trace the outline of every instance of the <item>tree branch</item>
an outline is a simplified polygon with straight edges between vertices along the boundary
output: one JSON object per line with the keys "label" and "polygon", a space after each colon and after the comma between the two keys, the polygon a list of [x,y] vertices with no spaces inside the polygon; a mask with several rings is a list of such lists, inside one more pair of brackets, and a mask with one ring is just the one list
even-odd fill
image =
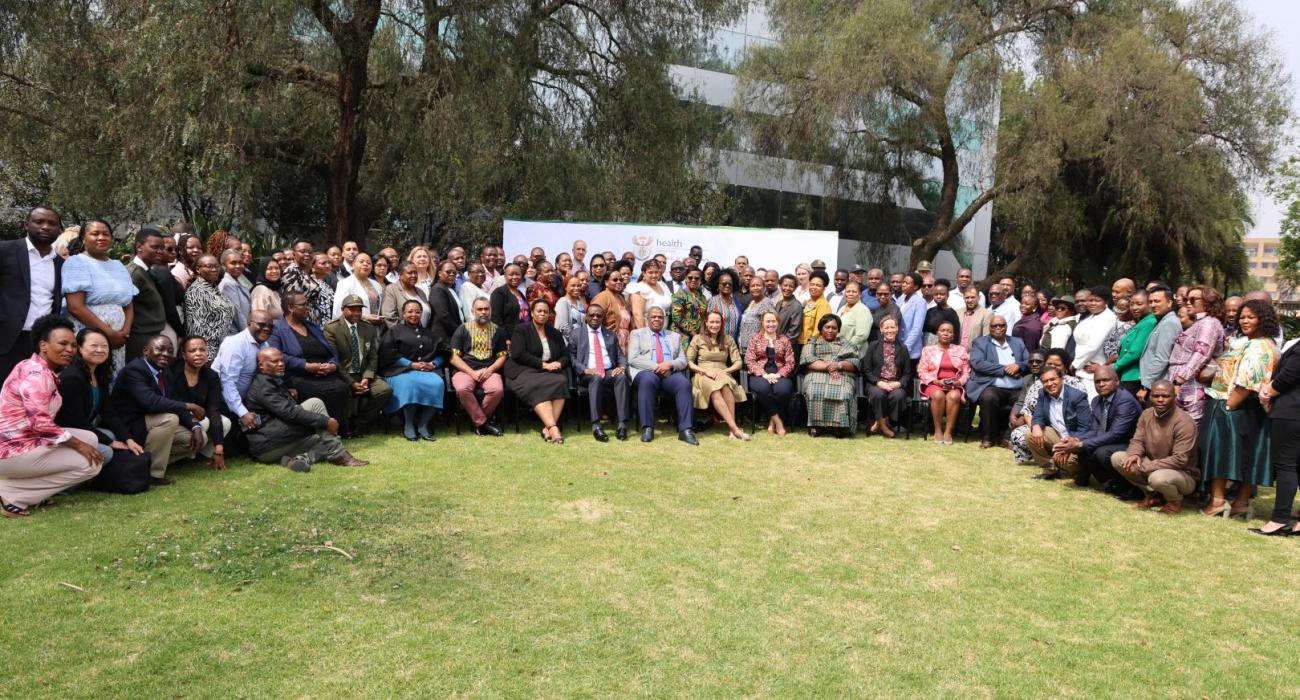
{"label": "tree branch", "polygon": [[286,70],[270,66],[258,64],[251,64],[246,67],[247,74],[257,77],[292,83],[304,84],[327,96],[333,96],[337,94],[338,86],[337,80],[318,72],[314,69],[303,64],[297,64]]}

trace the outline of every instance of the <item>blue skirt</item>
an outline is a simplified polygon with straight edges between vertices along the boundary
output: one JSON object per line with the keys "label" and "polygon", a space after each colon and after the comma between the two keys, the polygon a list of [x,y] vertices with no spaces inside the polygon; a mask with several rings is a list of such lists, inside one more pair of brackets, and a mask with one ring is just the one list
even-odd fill
{"label": "blue skirt", "polygon": [[394,414],[405,405],[418,405],[441,409],[443,405],[445,388],[441,373],[417,371],[411,370],[384,379],[394,391],[384,408],[385,413]]}

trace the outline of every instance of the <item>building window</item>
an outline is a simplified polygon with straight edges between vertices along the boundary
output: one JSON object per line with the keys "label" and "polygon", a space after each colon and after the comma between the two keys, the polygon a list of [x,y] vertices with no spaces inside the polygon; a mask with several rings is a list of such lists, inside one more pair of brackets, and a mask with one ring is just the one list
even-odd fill
{"label": "building window", "polygon": [[1267,257],[1273,257],[1277,255],[1277,248],[1272,246],[1263,248],[1263,255]]}

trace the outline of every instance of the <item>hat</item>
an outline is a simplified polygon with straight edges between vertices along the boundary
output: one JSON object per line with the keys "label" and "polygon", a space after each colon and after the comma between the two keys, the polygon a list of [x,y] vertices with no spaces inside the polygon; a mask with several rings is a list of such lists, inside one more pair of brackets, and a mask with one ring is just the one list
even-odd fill
{"label": "hat", "polygon": [[1073,297],[1064,295],[1052,298],[1051,305],[1054,307],[1060,304],[1064,304],[1069,306],[1072,310],[1076,307],[1076,303]]}
{"label": "hat", "polygon": [[811,262],[811,269],[820,269],[824,270],[827,266],[824,260],[816,259]]}
{"label": "hat", "polygon": [[866,269],[860,264],[855,264],[850,271],[852,273],[865,273]]}
{"label": "hat", "polygon": [[930,261],[921,261],[917,266],[915,271],[919,273],[924,272],[932,272],[932,267]]}
{"label": "hat", "polygon": [[364,306],[365,304],[361,297],[356,294],[348,294],[342,301],[340,306],[344,308],[360,306]]}

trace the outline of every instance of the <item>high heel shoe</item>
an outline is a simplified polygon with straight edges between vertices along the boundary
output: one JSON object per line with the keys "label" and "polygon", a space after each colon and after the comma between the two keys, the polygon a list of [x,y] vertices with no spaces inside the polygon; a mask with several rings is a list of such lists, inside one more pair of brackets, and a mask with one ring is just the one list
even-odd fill
{"label": "high heel shoe", "polygon": [[1209,504],[1199,511],[1202,515],[1213,517],[1222,517],[1227,518],[1231,509],[1231,504],[1225,500],[1215,507],[1212,499]]}
{"label": "high heel shoe", "polygon": [[1253,519],[1253,499],[1248,502],[1245,508],[1239,510],[1234,507],[1230,509],[1228,517],[1236,519],[1240,519],[1248,522]]}

